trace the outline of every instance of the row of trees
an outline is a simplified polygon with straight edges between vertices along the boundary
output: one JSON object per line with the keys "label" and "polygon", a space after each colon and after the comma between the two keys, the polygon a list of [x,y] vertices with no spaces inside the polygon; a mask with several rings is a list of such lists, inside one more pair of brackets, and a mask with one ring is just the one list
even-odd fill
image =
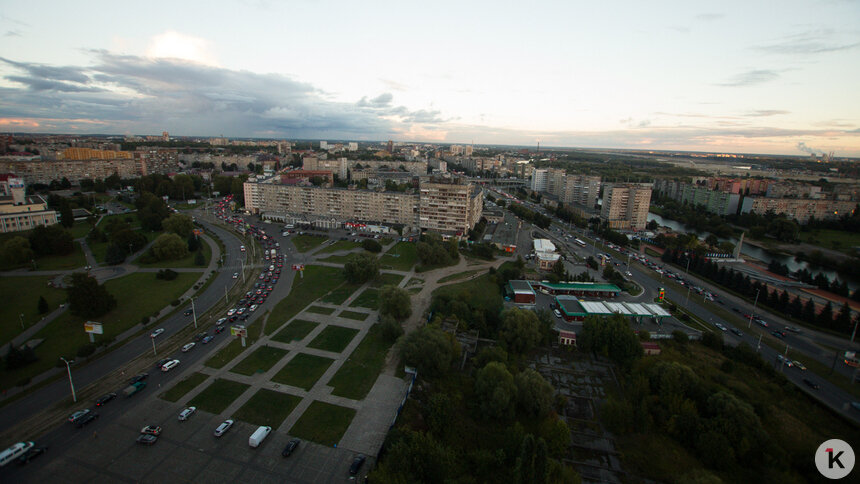
{"label": "row of trees", "polygon": [[28,233],[26,237],[18,235],[7,239],[0,247],[0,268],[8,269],[27,264],[38,257],[68,255],[74,251],[74,241],[70,232],[58,224],[53,226],[39,226]]}
{"label": "row of trees", "polygon": [[420,240],[416,245],[416,249],[417,255],[423,266],[432,267],[440,267],[455,264],[459,259],[458,242],[453,238],[446,242],[442,240],[440,234],[429,232],[422,234]]}
{"label": "row of trees", "polygon": [[540,213],[529,209],[522,205],[517,203],[511,203],[508,209],[517,216],[522,219],[532,223],[536,226],[545,229],[549,228],[552,224],[552,220],[551,218]]}

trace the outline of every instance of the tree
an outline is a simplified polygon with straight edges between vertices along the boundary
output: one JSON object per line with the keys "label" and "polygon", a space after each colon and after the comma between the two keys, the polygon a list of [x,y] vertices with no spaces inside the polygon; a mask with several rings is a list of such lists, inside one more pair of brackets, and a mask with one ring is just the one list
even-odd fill
{"label": "tree", "polygon": [[19,236],[14,236],[5,242],[0,250],[0,263],[5,267],[15,266],[29,261],[35,257],[35,253],[30,247],[30,243],[26,238]]}
{"label": "tree", "polygon": [[75,315],[86,318],[95,318],[103,315],[113,309],[116,305],[116,301],[103,285],[99,285],[96,279],[84,273],[74,273],[71,277],[71,284],[67,289],[70,312]]}
{"label": "tree", "polygon": [[60,221],[61,225],[68,228],[74,226],[74,217],[72,208],[70,203],[65,199],[61,202],[60,211]]}
{"label": "tree", "polygon": [[609,357],[623,368],[629,369],[635,360],[642,356],[643,351],[637,337],[627,322],[625,316],[615,314],[605,318],[594,316],[589,316],[585,319],[579,340],[579,344],[584,350],[593,351],[598,354]]}
{"label": "tree", "polygon": [[48,304],[44,296],[40,295],[38,302],[38,310],[39,314],[46,314],[49,310],[50,309]]}
{"label": "tree", "polygon": [[74,249],[74,243],[73,238],[70,232],[59,225],[49,226],[39,226],[33,229],[29,236],[30,247],[34,250],[37,255],[66,255],[71,253]]}
{"label": "tree", "polygon": [[530,368],[528,368],[516,375],[515,382],[517,389],[517,403],[521,411],[530,416],[544,417],[549,411],[553,403],[554,389],[538,372]]}
{"label": "tree", "polygon": [[406,290],[393,285],[386,285],[381,288],[379,292],[379,310],[381,315],[388,315],[399,321],[404,320],[410,316],[412,312],[411,302],[411,298],[409,294]]}
{"label": "tree", "polygon": [[404,334],[404,330],[400,323],[391,316],[388,315],[384,315],[379,318],[380,329],[383,339],[388,342],[391,343],[395,342],[398,338]]}
{"label": "tree", "polygon": [[364,239],[361,244],[362,248],[370,252],[377,253],[381,252],[383,246],[379,242],[374,239]]}
{"label": "tree", "polygon": [[493,419],[502,420],[512,419],[517,397],[517,388],[514,383],[514,379],[503,363],[495,362],[490,362],[476,373],[475,380],[475,396],[479,404],[483,416]]}
{"label": "tree", "polygon": [[355,284],[362,284],[378,277],[379,273],[379,262],[377,258],[368,254],[353,254],[347,261],[344,266],[344,275],[348,282]]}
{"label": "tree", "polygon": [[460,347],[456,340],[436,327],[430,326],[425,326],[410,333],[400,341],[398,350],[404,364],[415,367],[421,373],[430,376],[441,375],[449,370],[453,362],[459,357]]}
{"label": "tree", "polygon": [[186,242],[178,235],[172,233],[170,234],[163,234],[158,237],[152,245],[152,251],[157,260],[162,261],[181,259],[188,254]]}
{"label": "tree", "polygon": [[20,348],[10,343],[5,359],[5,366],[7,370],[13,370],[27,365],[38,360],[33,350],[28,344]]}
{"label": "tree", "polygon": [[116,265],[120,264],[124,262],[127,255],[125,250],[120,246],[114,243],[110,243],[107,248],[105,258],[105,263],[109,265]]}
{"label": "tree", "polygon": [[114,244],[121,248],[128,254],[135,252],[145,247],[148,241],[145,235],[138,231],[130,229],[126,226],[121,228],[110,235],[109,240]]}
{"label": "tree", "polygon": [[173,214],[161,222],[163,229],[167,232],[174,233],[183,238],[187,238],[192,234],[193,228],[193,224],[191,218],[185,215],[179,214]]}
{"label": "tree", "polygon": [[534,312],[517,308],[513,308],[506,311],[503,316],[502,326],[499,333],[499,341],[508,353],[516,355],[523,355],[535,347],[541,341],[540,324],[537,317]]}

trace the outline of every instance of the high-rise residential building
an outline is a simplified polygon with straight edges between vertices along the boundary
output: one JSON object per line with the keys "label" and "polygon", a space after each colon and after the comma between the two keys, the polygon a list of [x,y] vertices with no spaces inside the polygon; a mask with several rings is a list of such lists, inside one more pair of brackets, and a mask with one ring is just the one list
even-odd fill
{"label": "high-rise residential building", "polygon": [[57,158],[63,160],[103,160],[126,159],[132,159],[132,153],[127,151],[120,151],[102,150],[79,147],[71,147],[60,152]]}
{"label": "high-rise residential building", "polygon": [[857,201],[815,200],[791,198],[779,198],[745,197],[742,204],[741,213],[753,213],[764,214],[770,211],[777,215],[784,214],[791,218],[795,219],[801,224],[807,224],[812,217],[818,220],[835,219],[854,212],[857,206]]}
{"label": "high-rise residential building", "polygon": [[348,162],[346,158],[330,159],[320,159],[317,157],[312,157],[306,156],[302,159],[303,163],[302,169],[308,171],[314,171],[327,170],[333,172],[340,180],[346,180],[348,175]]}
{"label": "high-rise residential building", "polygon": [[446,233],[455,233],[464,234],[476,224],[481,216],[483,205],[482,188],[459,178],[451,179],[441,179],[431,178],[427,181],[422,180],[419,186],[420,198],[419,220],[421,228]]}
{"label": "high-rise residential building", "polygon": [[0,178],[0,233],[15,232],[19,231],[30,230],[38,226],[48,226],[58,223],[57,211],[49,210],[46,202],[40,195],[26,196],[25,183],[23,179],[10,174],[2,174]]}
{"label": "high-rise residential building", "polygon": [[603,203],[601,213],[601,218],[608,223],[610,228],[620,230],[644,230],[647,223],[647,216],[649,209],[652,188],[650,184],[606,184],[604,188]]}
{"label": "high-rise residential building", "polygon": [[349,142],[348,145],[348,151],[349,151],[353,152],[358,150],[358,143],[356,142]]}
{"label": "high-rise residential building", "polygon": [[387,144],[387,150],[389,153],[393,153],[393,141],[391,140],[389,140]]}
{"label": "high-rise residential building", "polygon": [[545,191],[547,186],[547,181],[548,169],[534,169],[534,170],[531,176],[531,183],[530,187],[532,191],[536,191],[538,192]]}
{"label": "high-rise residential building", "polygon": [[320,148],[321,150],[325,150],[328,149],[328,145],[327,141],[320,141]]}
{"label": "high-rise residential building", "polygon": [[469,145],[465,147],[465,156],[472,156],[473,152],[473,146]]}
{"label": "high-rise residential building", "polygon": [[167,131],[163,131],[162,136],[162,141],[167,142],[171,141],[170,140],[170,137],[168,132]]}
{"label": "high-rise residential building", "polygon": [[546,178],[546,184],[545,191],[553,195],[559,199],[562,199],[564,194],[565,186],[566,173],[564,169],[556,168],[547,169]]}
{"label": "high-rise residential building", "polygon": [[586,208],[591,208],[596,207],[601,185],[601,180],[600,176],[581,175],[574,175],[568,174],[565,178],[563,195],[560,200],[566,204],[579,205]]}

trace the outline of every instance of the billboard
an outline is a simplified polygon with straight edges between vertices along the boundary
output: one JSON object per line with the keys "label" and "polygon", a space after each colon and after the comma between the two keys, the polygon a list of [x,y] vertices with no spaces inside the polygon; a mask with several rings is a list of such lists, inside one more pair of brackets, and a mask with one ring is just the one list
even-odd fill
{"label": "billboard", "polygon": [[293,270],[303,271],[304,269],[304,265],[302,264],[293,264],[292,267]]}
{"label": "billboard", "polygon": [[230,331],[231,329],[231,336],[237,336],[246,337],[247,335],[247,330],[245,326],[241,325],[234,325],[236,326],[231,326]]}
{"label": "billboard", "polygon": [[102,323],[95,322],[91,321],[88,321],[84,323],[85,332],[92,334],[103,334],[103,327]]}

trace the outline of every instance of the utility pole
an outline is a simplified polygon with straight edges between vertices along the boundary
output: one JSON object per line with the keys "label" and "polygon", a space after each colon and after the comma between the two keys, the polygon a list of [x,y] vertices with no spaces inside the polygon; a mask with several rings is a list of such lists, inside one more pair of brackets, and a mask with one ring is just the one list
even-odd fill
{"label": "utility pole", "polygon": [[155,338],[151,336],[152,343],[154,356],[158,356],[157,355],[156,351]]}
{"label": "utility pole", "polygon": [[24,314],[20,312],[19,317],[21,324],[23,330],[24,328]]}
{"label": "utility pole", "polygon": [[74,386],[70,370],[70,366],[69,365],[74,362],[74,360],[68,361],[64,358],[60,356],[60,360],[61,360],[66,364],[68,375],[70,385],[73,398],[73,402],[77,403],[76,402],[76,395]]}
{"label": "utility pole", "polygon": [[196,310],[194,302],[195,297],[194,299],[192,296],[191,300],[193,317],[194,325],[195,329],[197,329],[197,323]]}
{"label": "utility pole", "polygon": [[756,297],[755,298],[754,307],[749,319],[748,328],[748,330],[751,326],[752,319],[753,319],[757,304],[757,300],[759,296],[760,289],[757,289]]}

